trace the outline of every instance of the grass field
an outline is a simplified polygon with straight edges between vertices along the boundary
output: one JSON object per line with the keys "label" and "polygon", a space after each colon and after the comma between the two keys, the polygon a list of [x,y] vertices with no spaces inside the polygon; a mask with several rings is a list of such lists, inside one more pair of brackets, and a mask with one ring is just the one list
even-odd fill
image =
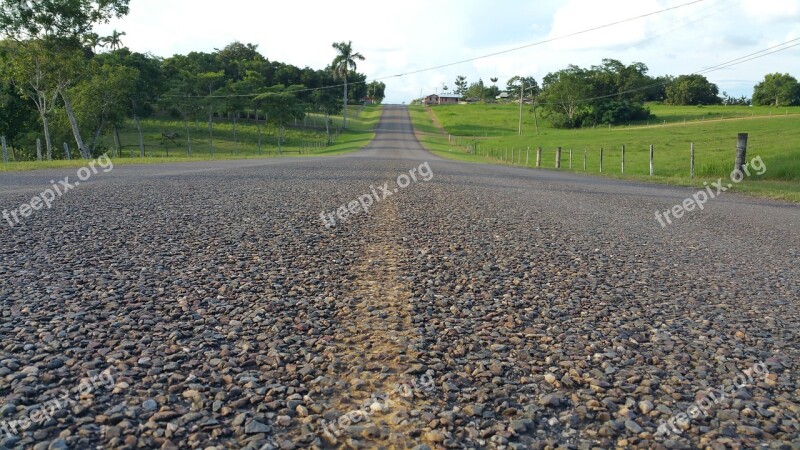
{"label": "grass field", "polygon": [[[703,182],[729,176],[734,162],[737,133],[749,133],[747,160],[760,157],[766,169],[762,176],[748,176],[743,183],[735,184],[733,190],[800,202],[800,108],[739,107],[735,106],[678,107],[659,105],[649,105],[656,117],[647,122],[622,126],[564,130],[554,129],[539,117],[540,134],[536,134],[533,117],[528,107],[524,110],[522,136],[518,135],[518,106],[509,104],[440,105],[432,108],[412,107],[411,114],[420,139],[426,147],[445,157],[474,161],[508,164],[514,164],[534,167],[536,163],[536,149],[542,146],[542,167],[554,169],[556,148],[562,147],[562,169],[584,173],[584,150],[586,155],[586,173],[600,174],[600,149],[603,149],[603,175],[656,181],[689,186],[702,186]],[[695,146],[695,179],[690,178],[690,144]],[[649,176],[649,145],[654,145],[654,177]],[[622,173],[622,145],[625,145],[625,165]],[[572,152],[571,170],[569,158],[570,148]]]}
{"label": "grass field", "polygon": [[[150,164],[168,162],[181,162],[214,159],[231,159],[286,156],[314,156],[339,154],[361,149],[374,138],[374,129],[380,119],[381,111],[380,105],[350,109],[348,116],[348,127],[346,131],[338,135],[332,144],[325,146],[325,134],[323,117],[310,114],[304,127],[302,122],[287,127],[280,152],[277,143],[277,129],[272,125],[262,126],[261,152],[258,147],[258,125],[252,121],[241,120],[237,123],[236,141],[233,136],[233,123],[226,119],[215,119],[213,131],[213,157],[209,140],[207,122],[190,122],[191,152],[190,156],[184,122],[170,119],[148,119],[141,122],[146,157],[140,157],[137,131],[133,123],[128,123],[120,132],[122,155],[114,158],[114,164]],[[33,161],[13,161],[6,164],[0,163],[0,172],[51,168],[84,166],[85,162],[76,156],[73,149],[73,160]],[[99,141],[98,148],[111,149],[114,145],[113,137],[105,134]],[[175,142],[162,143],[161,133],[176,133],[180,136]],[[341,117],[332,117],[331,131],[341,126]]]}

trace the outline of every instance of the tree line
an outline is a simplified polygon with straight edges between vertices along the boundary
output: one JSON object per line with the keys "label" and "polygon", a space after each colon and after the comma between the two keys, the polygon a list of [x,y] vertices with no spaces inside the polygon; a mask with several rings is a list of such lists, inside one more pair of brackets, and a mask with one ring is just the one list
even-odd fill
{"label": "tree line", "polygon": [[[616,59],[603,59],[601,64],[585,68],[573,65],[558,71],[549,73],[542,79],[541,87],[534,77],[515,76],[507,81],[506,90],[509,98],[519,100],[522,94],[523,102],[531,104],[534,112],[540,107],[543,116],[549,119],[553,126],[559,128],[574,128],[610,124],[620,124],[652,118],[645,102],[660,102],[673,105],[758,105],[791,106],[800,105],[800,84],[792,75],[776,73],[769,74],[755,86],[752,98],[728,96],[724,91],[721,95],[718,86],[699,74],[673,76],[667,75],[655,77],[648,75],[648,68],[644,63],[636,62],[626,65]],[[497,78],[491,78],[492,86],[486,86],[482,79],[469,84],[465,76],[459,74],[454,81],[454,93],[472,101],[492,101],[503,93],[496,84]],[[445,92],[449,90],[448,85],[442,85]]]}
{"label": "tree line", "polygon": [[113,134],[131,118],[137,127],[142,118],[165,114],[183,120],[187,130],[189,121],[207,120],[211,140],[214,118],[247,119],[273,123],[280,131],[290,121],[314,112],[324,115],[326,128],[330,137],[330,115],[339,114],[351,103],[370,101],[378,104],[385,98],[385,83],[373,81],[367,84],[365,75],[357,72],[357,63],[365,58],[353,49],[351,42],[334,42],[331,65],[322,69],[302,68],[268,59],[259,52],[256,45],[234,42],[215,52],[195,52],[164,58],[131,51],[121,42],[126,33],[116,31],[103,38],[92,31],[94,25],[129,13],[128,0],[107,0],[103,2],[89,2],[82,0],[3,0],[0,9],[0,124],[0,135],[4,135],[11,146],[30,153],[37,138],[43,136],[47,159],[65,157],[64,151],[55,142],[74,141],[82,157],[87,158],[102,152],[98,145],[100,135]]}

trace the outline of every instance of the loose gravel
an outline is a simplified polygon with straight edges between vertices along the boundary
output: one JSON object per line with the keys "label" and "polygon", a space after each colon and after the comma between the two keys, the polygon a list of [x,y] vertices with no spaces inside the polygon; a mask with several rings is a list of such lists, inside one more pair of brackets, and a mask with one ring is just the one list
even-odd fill
{"label": "loose gravel", "polygon": [[[193,169],[190,165],[170,169],[169,176],[127,165],[62,197],[52,209],[35,212],[22,226],[0,228],[0,443],[7,448],[160,448],[164,449],[425,448],[800,448],[800,299],[800,207],[726,194],[663,230],[653,214],[681,201],[692,191],[550,172],[447,162],[419,149],[401,107],[388,107],[373,145],[351,156]],[[362,214],[327,230],[318,217],[427,160],[435,175],[431,181],[411,185]],[[38,191],[33,173],[5,178],[0,207],[14,207]],[[677,422],[670,433],[658,433],[659,425],[685,412],[714,389],[729,392],[697,417]],[[2,427],[31,416],[36,405],[64,405],[10,437]],[[758,365],[767,369],[746,386],[736,389],[736,376]]]}

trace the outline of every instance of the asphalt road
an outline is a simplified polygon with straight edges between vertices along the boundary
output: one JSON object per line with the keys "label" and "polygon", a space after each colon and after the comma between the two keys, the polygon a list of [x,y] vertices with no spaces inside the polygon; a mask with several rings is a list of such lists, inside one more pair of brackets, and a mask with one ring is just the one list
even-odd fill
{"label": "asphalt road", "polygon": [[17,211],[0,222],[0,442],[10,448],[557,448],[799,447],[800,443],[800,267],[800,206],[723,193],[663,228],[654,217],[696,194],[696,190],[619,181],[550,171],[460,163],[439,159],[419,147],[404,107],[386,107],[374,143],[360,152],[336,157],[229,161],[103,168],[36,209],[19,208],[68,176],[70,185],[79,178],[76,169],[0,174],[0,212]]}

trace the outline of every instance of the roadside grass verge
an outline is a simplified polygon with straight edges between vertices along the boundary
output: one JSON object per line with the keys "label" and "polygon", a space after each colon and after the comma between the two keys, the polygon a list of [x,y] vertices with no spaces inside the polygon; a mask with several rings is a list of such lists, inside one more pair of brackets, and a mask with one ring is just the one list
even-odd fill
{"label": "roadside grass verge", "polygon": [[[431,108],[442,128],[437,128],[425,108],[417,106],[409,109],[420,143],[439,156],[470,162],[513,164],[519,166],[535,168],[537,147],[542,147],[542,168],[555,169],[556,147],[562,146],[560,170],[702,188],[704,182],[728,179],[734,162],[737,132],[749,132],[747,161],[760,157],[766,169],[763,175],[746,177],[744,181],[734,185],[731,191],[778,199],[800,202],[800,108],[781,108],[781,113],[770,116],[768,107],[677,107],[651,104],[651,109],[663,125],[639,125],[562,130],[552,128],[539,116],[540,133],[536,135],[532,115],[525,105],[522,136],[517,135],[519,106],[504,104],[439,105]],[[695,145],[695,179],[690,178],[690,145]],[[654,145],[654,177],[649,176],[649,145]],[[603,171],[600,171],[600,148],[603,148]],[[622,145],[625,149],[624,174],[622,170]],[[572,149],[572,166],[568,159]],[[586,170],[584,170],[584,151],[586,156]],[[694,117],[688,114],[700,110]],[[695,117],[684,123],[684,118]]]}
{"label": "roadside grass verge", "polygon": [[[190,122],[191,157],[184,122],[172,119],[148,119],[141,122],[145,148],[145,157],[140,157],[137,131],[132,123],[128,123],[125,128],[120,130],[120,140],[122,144],[121,156],[113,157],[114,164],[124,165],[133,164],[152,164],[215,160],[309,156],[331,156],[359,150],[369,144],[375,135],[374,130],[381,116],[382,106],[376,105],[351,110],[348,116],[348,128],[336,137],[329,146],[324,145],[326,135],[322,116],[310,114],[305,126],[301,123],[287,127],[280,152],[277,143],[277,129],[273,126],[262,125],[261,130],[261,152],[258,147],[258,124],[242,120],[236,124],[236,138],[234,142],[232,121],[216,118],[213,130],[213,157],[209,140],[207,122],[197,121]],[[11,161],[6,164],[0,163],[0,172],[23,171],[41,169],[83,167],[87,162],[76,156],[73,149],[73,160],[31,161]],[[113,146],[113,136],[107,135],[100,138],[98,148],[109,152]],[[162,143],[162,133],[177,133],[179,137],[175,142]],[[331,132],[341,126],[341,117],[332,117]]]}

